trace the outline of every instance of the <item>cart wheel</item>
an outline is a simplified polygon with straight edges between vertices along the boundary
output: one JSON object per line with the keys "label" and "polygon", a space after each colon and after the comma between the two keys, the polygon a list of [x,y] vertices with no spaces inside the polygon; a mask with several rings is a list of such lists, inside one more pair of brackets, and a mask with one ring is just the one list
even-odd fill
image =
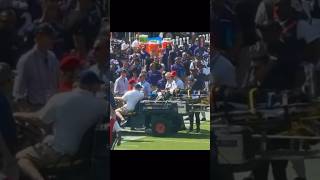
{"label": "cart wheel", "polygon": [[155,125],[155,129],[156,133],[160,134],[164,134],[166,130],[166,125],[163,123],[158,123]]}
{"label": "cart wheel", "polygon": [[169,129],[168,123],[166,121],[160,120],[158,120],[152,123],[152,131],[154,135],[159,136],[163,136],[169,133],[170,130]]}

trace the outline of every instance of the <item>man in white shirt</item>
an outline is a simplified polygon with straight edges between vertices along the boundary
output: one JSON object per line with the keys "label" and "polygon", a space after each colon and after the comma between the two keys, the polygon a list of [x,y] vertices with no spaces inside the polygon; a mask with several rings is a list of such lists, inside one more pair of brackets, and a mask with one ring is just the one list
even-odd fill
{"label": "man in white shirt", "polygon": [[122,69],[121,72],[120,78],[116,79],[114,86],[114,94],[119,96],[119,95],[121,96],[125,94],[128,90],[128,81],[126,77],[127,75],[127,71],[124,69]]}
{"label": "man in white shirt", "polygon": [[121,97],[115,97],[116,100],[121,100],[126,102],[126,104],[120,108],[116,109],[115,112],[118,118],[120,118],[121,122],[121,125],[125,124],[127,122],[123,116],[127,114],[131,111],[134,111],[135,107],[138,102],[144,98],[144,94],[141,91],[142,87],[139,83],[135,85],[133,90],[127,92]]}
{"label": "man in white shirt", "polygon": [[171,75],[173,78],[176,84],[178,89],[184,89],[184,82],[176,75],[176,71],[173,71],[172,70]]}
{"label": "man in white shirt", "polygon": [[52,129],[53,134],[47,136],[43,141],[33,146],[31,146],[17,153],[16,158],[21,169],[27,176],[33,180],[45,180],[37,169],[41,167],[47,167],[48,165],[57,163],[65,155],[73,156],[77,153],[83,136],[89,129],[106,115],[107,102],[101,99],[95,98],[95,93],[99,91],[101,83],[102,83],[97,75],[90,71],[86,71],[80,74],[80,84],[78,89],[74,89],[73,91],[54,95],[40,111],[36,113],[16,113],[15,117],[33,124],[37,126],[41,126]]}
{"label": "man in white shirt", "polygon": [[178,88],[175,81],[174,80],[171,73],[169,72],[168,71],[165,75],[165,76],[167,80],[167,84],[166,82],[165,89],[167,90],[172,94],[174,91],[175,90]]}

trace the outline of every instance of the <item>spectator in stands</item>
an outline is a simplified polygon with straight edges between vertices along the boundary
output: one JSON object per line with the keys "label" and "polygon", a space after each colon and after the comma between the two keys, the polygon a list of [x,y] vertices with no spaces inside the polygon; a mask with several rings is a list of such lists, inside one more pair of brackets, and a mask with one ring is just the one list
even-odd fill
{"label": "spectator in stands", "polygon": [[123,95],[127,90],[128,92],[128,81],[126,77],[127,75],[127,70],[123,69],[122,68],[120,77],[116,79],[114,86],[114,93],[116,96]]}
{"label": "spectator in stands", "polygon": [[17,67],[17,75],[15,81],[13,93],[16,102],[33,106],[33,110],[39,109],[41,107],[46,103],[48,99],[58,91],[59,65],[58,61],[55,55],[50,49],[52,49],[53,41],[53,31],[50,25],[45,23],[37,27],[35,39],[36,45],[20,58]]}

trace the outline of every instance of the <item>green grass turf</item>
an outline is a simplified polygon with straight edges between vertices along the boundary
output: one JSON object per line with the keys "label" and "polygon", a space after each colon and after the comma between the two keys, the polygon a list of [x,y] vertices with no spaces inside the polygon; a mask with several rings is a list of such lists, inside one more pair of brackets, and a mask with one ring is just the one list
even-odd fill
{"label": "green grass turf", "polygon": [[205,121],[201,123],[201,133],[199,134],[192,133],[188,134],[186,130],[177,132],[177,134],[164,137],[160,137],[146,136],[145,134],[139,135],[143,137],[136,140],[126,140],[119,146],[114,149],[119,150],[210,150],[210,127],[209,129],[210,120]]}

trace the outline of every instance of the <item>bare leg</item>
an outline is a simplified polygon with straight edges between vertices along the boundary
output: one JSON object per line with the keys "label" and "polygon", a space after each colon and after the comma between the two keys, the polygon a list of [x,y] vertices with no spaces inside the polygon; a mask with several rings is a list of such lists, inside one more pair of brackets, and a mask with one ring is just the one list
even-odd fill
{"label": "bare leg", "polygon": [[23,172],[24,173],[33,180],[44,180],[44,179],[40,173],[31,161],[27,159],[19,159],[18,162],[19,167],[20,167]]}
{"label": "bare leg", "polygon": [[115,112],[116,116],[120,118],[121,120],[122,121],[126,120],[125,119],[120,112],[121,110],[120,109],[116,109]]}

